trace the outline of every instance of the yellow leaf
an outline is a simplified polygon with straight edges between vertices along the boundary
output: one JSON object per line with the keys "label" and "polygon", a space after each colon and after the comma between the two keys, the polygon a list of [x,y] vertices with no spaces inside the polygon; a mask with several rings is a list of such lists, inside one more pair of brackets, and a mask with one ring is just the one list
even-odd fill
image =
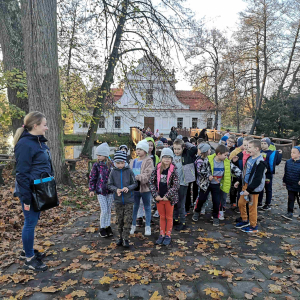
{"label": "yellow leaf", "polygon": [[125,293],[119,293],[118,295],[117,293],[117,298],[123,298],[125,295]]}
{"label": "yellow leaf", "polygon": [[114,281],[113,279],[107,276],[105,276],[103,277],[99,280],[100,285],[101,284],[109,284]]}
{"label": "yellow leaf", "polygon": [[73,291],[70,295],[73,297],[82,297],[86,296],[86,292],[83,290],[75,290],[77,291]]}
{"label": "yellow leaf", "polygon": [[270,284],[269,286],[268,284],[269,290],[270,293],[281,294],[282,292],[281,286],[272,284]]}
{"label": "yellow leaf", "polygon": [[48,240],[49,241],[46,241],[42,244],[45,246],[50,247],[51,245],[55,245],[55,243]]}
{"label": "yellow leaf", "polygon": [[65,248],[62,249],[63,252],[66,252],[70,249]]}
{"label": "yellow leaf", "polygon": [[57,288],[53,286],[49,286],[51,287],[46,287],[42,288],[42,292],[47,293],[53,293],[57,292]]}
{"label": "yellow leaf", "polygon": [[246,262],[249,264],[258,265],[262,265],[262,262],[261,262],[257,260],[248,259]]}
{"label": "yellow leaf", "polygon": [[213,270],[208,270],[209,274],[214,274],[212,275],[218,276],[219,274],[223,274],[221,273],[223,272],[215,269]]}
{"label": "yellow leaf", "polygon": [[149,300],[162,300],[162,296],[158,295],[158,291],[155,291]]}
{"label": "yellow leaf", "polygon": [[205,291],[206,295],[210,295],[211,298],[215,299],[219,299],[221,298],[219,297],[224,295],[224,293],[220,291],[216,288],[207,288],[202,291]]}
{"label": "yellow leaf", "polygon": [[218,249],[219,248],[219,244],[215,243],[213,244],[215,249]]}

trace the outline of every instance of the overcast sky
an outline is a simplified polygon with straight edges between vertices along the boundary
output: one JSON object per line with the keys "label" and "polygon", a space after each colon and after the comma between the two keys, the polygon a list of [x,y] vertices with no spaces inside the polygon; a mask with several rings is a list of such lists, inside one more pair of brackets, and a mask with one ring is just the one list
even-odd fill
{"label": "overcast sky", "polygon": [[[235,24],[238,20],[238,13],[246,8],[246,3],[242,0],[201,0],[186,0],[186,6],[192,9],[195,13],[198,20],[205,16],[207,20],[206,27],[215,27],[222,30],[233,31],[235,28]],[[192,88],[188,82],[182,79],[182,76],[176,76],[179,81],[176,85],[176,89],[183,90],[188,90]]]}

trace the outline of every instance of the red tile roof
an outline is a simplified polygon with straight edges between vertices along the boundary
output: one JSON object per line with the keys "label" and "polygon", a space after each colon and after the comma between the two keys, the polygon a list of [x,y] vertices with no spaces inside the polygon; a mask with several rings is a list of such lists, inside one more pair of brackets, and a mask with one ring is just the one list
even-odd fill
{"label": "red tile roof", "polygon": [[[198,91],[192,91],[176,90],[176,95],[179,101],[184,104],[189,106],[191,111],[196,111],[203,110],[201,111],[209,110],[213,110],[215,109],[215,105],[211,102],[207,96]],[[119,88],[112,88],[111,91],[113,93],[114,97],[114,102],[118,101],[122,96],[124,91],[123,89]]]}
{"label": "red tile roof", "polygon": [[196,111],[203,110],[213,110],[215,109],[215,105],[211,102],[209,98],[200,92],[198,91],[190,91],[176,90],[176,95],[179,101],[184,104],[190,106],[190,110]]}

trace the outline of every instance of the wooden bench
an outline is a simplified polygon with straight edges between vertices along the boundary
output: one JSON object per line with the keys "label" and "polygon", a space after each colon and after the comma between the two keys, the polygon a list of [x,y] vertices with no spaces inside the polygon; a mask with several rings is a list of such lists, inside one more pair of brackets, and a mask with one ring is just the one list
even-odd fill
{"label": "wooden bench", "polygon": [[79,160],[80,162],[80,159],[66,159],[65,162],[68,167],[69,167],[69,171],[76,171],[76,164]]}

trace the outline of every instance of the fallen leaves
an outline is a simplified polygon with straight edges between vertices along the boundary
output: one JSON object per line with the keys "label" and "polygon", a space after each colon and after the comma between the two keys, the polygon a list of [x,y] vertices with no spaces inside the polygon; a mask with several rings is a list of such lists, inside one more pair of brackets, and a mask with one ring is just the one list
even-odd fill
{"label": "fallen leaves", "polygon": [[282,287],[278,285],[273,284],[269,284],[268,286],[269,288],[269,292],[272,293],[277,294],[281,294],[282,292]]}
{"label": "fallen leaves", "polygon": [[218,269],[214,269],[212,270],[208,270],[209,275],[210,274],[214,274],[213,275],[217,276],[223,273],[221,272],[223,271],[216,270]]}
{"label": "fallen leaves", "polygon": [[249,259],[245,261],[249,264],[256,265],[259,266],[257,265],[262,265],[262,262],[257,260],[256,260]]}
{"label": "fallen leaves", "polygon": [[79,298],[84,297],[86,296],[86,292],[83,290],[76,290],[72,292],[72,293],[65,296],[66,299],[74,299],[72,298],[77,297]]}
{"label": "fallen leaves", "polygon": [[99,281],[100,284],[109,284],[114,281],[113,279],[107,276],[103,276]]}
{"label": "fallen leaves", "polygon": [[43,287],[42,290],[43,293],[54,293],[58,291],[58,289],[54,286],[51,286],[47,287]]}
{"label": "fallen leaves", "polygon": [[218,290],[220,289],[216,288],[209,288],[211,287],[204,289],[203,291],[213,299],[221,299],[220,296],[224,296],[224,293]]}
{"label": "fallen leaves", "polygon": [[160,296],[158,291],[155,291],[152,296],[151,296],[149,300],[162,300],[162,296]]}

